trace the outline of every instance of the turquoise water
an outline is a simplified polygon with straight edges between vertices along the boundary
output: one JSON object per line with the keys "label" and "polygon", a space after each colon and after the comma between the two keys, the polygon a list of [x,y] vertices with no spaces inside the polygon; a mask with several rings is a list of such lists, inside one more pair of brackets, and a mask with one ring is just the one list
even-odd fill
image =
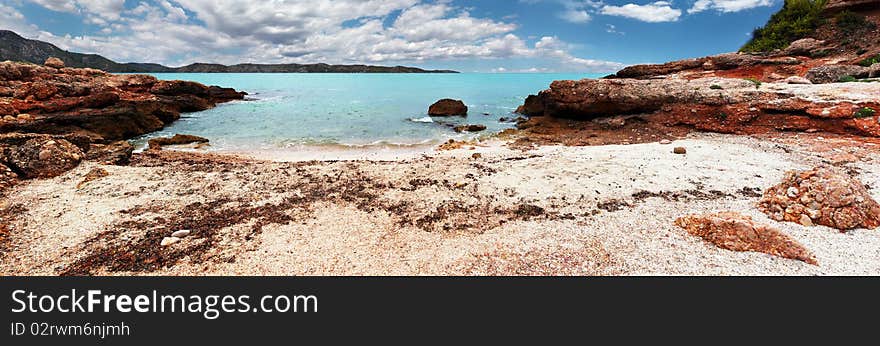
{"label": "turquoise water", "polygon": [[[373,146],[409,146],[440,143],[451,138],[460,139],[497,132],[514,125],[498,121],[503,117],[510,117],[526,96],[547,88],[553,80],[594,78],[599,76],[587,74],[154,74],[157,78],[191,80],[210,85],[229,87],[248,92],[250,100],[223,104],[211,110],[183,115],[182,119],[163,130],[147,137],[165,136],[177,133],[191,134],[210,138],[212,150],[242,151],[292,149],[308,146],[332,145],[356,147]],[[428,106],[440,98],[462,99],[469,107],[469,115],[465,117],[427,117]],[[461,134],[454,132],[450,125],[466,123],[487,125],[488,130],[481,134]]]}

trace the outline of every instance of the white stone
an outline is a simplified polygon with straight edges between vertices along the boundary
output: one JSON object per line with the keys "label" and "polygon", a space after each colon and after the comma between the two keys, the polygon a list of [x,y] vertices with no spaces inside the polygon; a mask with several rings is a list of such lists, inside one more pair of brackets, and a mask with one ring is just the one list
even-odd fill
{"label": "white stone", "polygon": [[189,235],[192,232],[189,230],[179,230],[172,233],[171,237],[182,238],[183,238]]}
{"label": "white stone", "polygon": [[164,238],[163,238],[160,244],[162,246],[169,246],[176,243],[180,241],[182,239],[175,237],[166,237]]}

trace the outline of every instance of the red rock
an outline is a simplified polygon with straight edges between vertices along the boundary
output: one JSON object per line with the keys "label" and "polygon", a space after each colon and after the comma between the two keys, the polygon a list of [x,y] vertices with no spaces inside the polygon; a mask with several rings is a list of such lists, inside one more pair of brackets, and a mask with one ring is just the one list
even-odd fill
{"label": "red rock", "polygon": [[92,144],[89,150],[86,154],[86,160],[108,165],[125,165],[129,164],[134,148],[128,141],[118,141],[108,144]]}
{"label": "red rock", "polygon": [[869,194],[863,183],[833,168],[824,166],[801,172],[792,171],[786,174],[782,183],[768,189],[757,207],[774,220],[799,223],[808,226],[818,224],[842,230],[861,228],[875,229],[880,225],[880,206]]}
{"label": "red rock", "polygon": [[833,84],[815,85],[797,85],[781,83],[757,84],[749,80],[729,78],[708,78],[690,79],[668,77],[653,79],[608,79],[553,82],[549,89],[529,98],[521,110],[529,109],[531,114],[580,120],[631,114],[648,114],[645,120],[665,124],[669,126],[683,125],[700,130],[727,133],[762,133],[775,130],[784,131],[815,129],[836,133],[880,137],[880,125],[874,117],[856,118],[855,112],[863,108],[880,109],[880,85],[873,83],[852,83],[843,88]]}
{"label": "red rock", "polygon": [[429,107],[428,114],[432,116],[462,116],[467,115],[468,108],[461,100],[445,99],[441,99]]}
{"label": "red rock", "polygon": [[50,57],[45,61],[44,65],[50,67],[58,69],[61,69],[65,67],[65,64],[61,59],[53,57]]}
{"label": "red rock", "polygon": [[178,119],[181,112],[198,111],[210,108],[218,103],[243,98],[245,94],[228,88],[210,87],[195,82],[177,81],[158,81],[155,77],[144,75],[115,75],[92,69],[59,68],[12,62],[0,62],[0,87],[10,90],[15,97],[0,104],[0,117],[24,113],[35,116],[29,121],[5,122],[1,131],[57,134],[70,133],[87,133],[90,137],[109,141],[129,138],[157,130]]}
{"label": "red rock", "polygon": [[468,125],[463,125],[455,126],[454,129],[455,131],[460,133],[463,132],[477,132],[486,130],[486,126],[485,125],[473,124],[466,124]]}
{"label": "red rock", "polygon": [[0,191],[15,185],[19,180],[18,176],[12,171],[9,167],[2,163],[0,163]]}
{"label": "red rock", "polygon": [[199,96],[208,96],[208,87],[200,83],[188,81],[175,80],[173,81],[159,81],[153,85],[149,92],[159,95],[176,96],[185,94]]}
{"label": "red rock", "polygon": [[197,136],[192,135],[180,134],[176,134],[172,137],[168,137],[154,138],[149,140],[148,143],[150,149],[161,149],[162,146],[171,145],[179,145],[195,143],[206,143],[210,141],[205,138]]}
{"label": "red rock", "polygon": [[817,265],[817,261],[811,252],[795,240],[776,229],[763,225],[756,224],[750,217],[733,212],[723,212],[714,214],[700,215],[693,215],[680,218],[675,221],[676,225],[686,230],[691,234],[699,237],[723,249],[744,252],[759,252],[785,258],[799,260],[810,264]]}
{"label": "red rock", "polygon": [[80,148],[67,141],[62,139],[40,138],[34,138],[26,142],[12,151],[9,158],[8,164],[23,174],[25,178],[46,178],[60,175],[71,169],[75,168],[81,161],[83,157],[83,153]]}

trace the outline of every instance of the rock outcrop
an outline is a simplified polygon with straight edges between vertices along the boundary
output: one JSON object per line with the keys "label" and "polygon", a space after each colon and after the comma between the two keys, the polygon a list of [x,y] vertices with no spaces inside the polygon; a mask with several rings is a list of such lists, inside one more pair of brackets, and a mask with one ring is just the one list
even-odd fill
{"label": "rock outcrop", "polygon": [[767,190],[759,204],[759,209],[774,220],[799,223],[805,226],[822,225],[842,230],[861,228],[875,229],[880,225],[880,206],[869,194],[864,184],[842,172],[829,167],[820,167],[800,172],[788,172],[781,183]]}
{"label": "rock outcrop", "polygon": [[858,117],[860,109],[880,110],[880,83],[850,83],[844,86],[829,84],[818,85],[778,83],[762,83],[750,80],[726,78],[708,78],[692,79],[669,77],[660,79],[608,79],[553,82],[549,89],[527,99],[522,109],[529,116],[546,116],[584,120],[602,117],[631,114],[649,114],[646,119],[672,126],[683,125],[701,130],[728,133],[745,133],[818,129],[830,132],[880,137],[880,124],[876,117]]}
{"label": "rock outcrop", "polygon": [[181,112],[199,111],[212,107],[218,103],[243,98],[245,94],[227,88],[209,87],[198,83],[178,81],[160,81],[154,77],[143,75],[115,75],[92,69],[58,68],[64,63],[59,64],[50,60],[52,67],[21,63],[5,62],[0,63],[0,90],[12,90],[0,98],[0,132],[48,133],[53,134],[82,133],[89,136],[99,142],[125,139],[155,131],[178,119]]}
{"label": "rock outcrop", "polygon": [[196,143],[206,143],[210,141],[206,138],[192,135],[182,134],[176,134],[171,137],[163,137],[150,139],[148,142],[149,149],[153,150],[160,149],[164,146],[171,145],[180,145]]}
{"label": "rock outcrop", "polygon": [[461,125],[453,127],[455,131],[460,133],[465,132],[478,132],[486,130],[487,127],[485,125],[475,124],[468,124],[464,125]]}
{"label": "rock outcrop", "polygon": [[428,114],[431,116],[466,116],[468,111],[468,107],[460,100],[446,99],[441,99],[429,107]]}
{"label": "rock outcrop", "polygon": [[692,235],[697,236],[721,248],[734,251],[747,252],[759,252],[785,258],[799,260],[810,264],[817,265],[817,261],[811,252],[798,242],[777,229],[763,225],[756,224],[750,217],[733,212],[723,212],[713,214],[688,216],[677,219],[675,223]]}
{"label": "rock outcrop", "polygon": [[76,167],[83,160],[83,153],[80,148],[63,139],[44,138],[34,138],[27,141],[24,144],[13,149],[9,155],[7,163],[13,170],[20,172],[23,178],[48,178],[58,176],[71,169]]}
{"label": "rock outcrop", "polygon": [[105,164],[127,164],[134,148],[124,140],[158,130],[178,119],[181,113],[208,109],[219,103],[244,98],[245,93],[230,89],[183,81],[161,81],[154,77],[145,75],[115,75],[92,69],[68,68],[59,58],[48,58],[43,65],[0,61],[0,165],[1,187],[6,187],[22,179],[45,178],[59,175],[75,167],[83,160],[92,160]]}

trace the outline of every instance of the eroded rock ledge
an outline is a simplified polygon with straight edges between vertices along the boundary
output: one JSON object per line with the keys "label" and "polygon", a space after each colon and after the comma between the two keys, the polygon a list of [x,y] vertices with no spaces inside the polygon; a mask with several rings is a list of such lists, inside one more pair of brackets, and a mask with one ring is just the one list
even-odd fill
{"label": "eroded rock ledge", "polygon": [[181,112],[201,111],[213,107],[218,103],[245,98],[245,93],[225,88],[184,81],[161,81],[154,77],[146,75],[115,75],[92,69],[65,68],[56,61],[48,61],[52,67],[6,61],[0,64],[0,133],[16,132],[52,134],[81,134],[92,138],[94,142],[105,142],[129,138],[158,130],[178,119]]}
{"label": "eroded rock ledge", "polygon": [[83,159],[112,164],[127,164],[132,152],[132,146],[123,140],[158,130],[178,119],[181,113],[205,110],[223,102],[243,99],[246,94],[235,90],[186,81],[161,81],[149,75],[115,75],[92,69],[65,68],[63,61],[50,57],[44,66],[14,62],[0,62],[0,189],[10,186],[21,179],[54,177],[76,167]]}

